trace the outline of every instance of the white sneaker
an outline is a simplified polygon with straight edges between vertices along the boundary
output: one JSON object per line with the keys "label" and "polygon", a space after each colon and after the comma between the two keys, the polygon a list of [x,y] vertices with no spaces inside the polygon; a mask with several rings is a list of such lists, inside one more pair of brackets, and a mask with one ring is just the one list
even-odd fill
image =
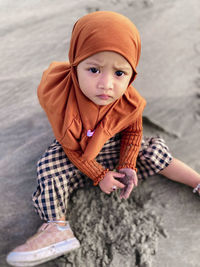
{"label": "white sneaker", "polygon": [[68,222],[65,222],[67,226],[59,226],[56,221],[45,223],[39,228],[36,234],[27,240],[26,243],[16,248],[8,254],[7,259],[8,264],[15,266],[35,266],[39,264],[43,263],[56,258],[68,252],[80,247],[79,241],[75,238],[71,229]]}

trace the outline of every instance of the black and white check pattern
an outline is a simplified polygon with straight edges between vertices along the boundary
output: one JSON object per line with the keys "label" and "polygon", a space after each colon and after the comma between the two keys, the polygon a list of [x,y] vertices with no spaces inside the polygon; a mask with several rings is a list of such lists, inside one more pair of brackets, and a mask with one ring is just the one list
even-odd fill
{"label": "black and white check pattern", "polygon": [[137,167],[138,171],[137,173],[138,179],[145,178],[146,178],[155,174],[159,172],[169,165],[172,159],[172,157],[167,146],[166,146],[165,142],[162,138],[158,137],[153,137],[149,138],[144,138],[142,141],[141,148],[138,155],[137,162]]}
{"label": "black and white check pattern", "polygon": [[[49,220],[58,219],[66,214],[68,200],[72,192],[76,189],[84,186],[88,178],[83,174],[70,162],[59,143],[55,140],[51,146],[47,149],[38,162],[37,167],[37,172],[38,184],[37,189],[33,195],[33,200],[35,209],[42,219],[46,221]],[[169,165],[172,158],[164,141],[164,140],[159,137],[154,137],[150,138],[145,138],[142,142],[141,148],[137,160],[137,174],[139,179],[146,178],[157,173]],[[120,148],[120,136],[119,134],[108,140],[97,157],[96,160],[106,168],[111,170],[115,169],[119,160]]]}

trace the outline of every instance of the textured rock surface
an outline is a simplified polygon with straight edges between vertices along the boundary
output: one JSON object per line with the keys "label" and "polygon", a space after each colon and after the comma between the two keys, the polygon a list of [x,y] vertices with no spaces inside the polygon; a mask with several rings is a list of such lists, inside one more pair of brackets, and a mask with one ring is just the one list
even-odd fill
{"label": "textured rock surface", "polygon": [[[11,249],[20,244],[33,234],[41,223],[33,209],[30,197],[36,186],[36,161],[46,148],[52,141],[53,137],[49,124],[37,101],[36,90],[43,71],[52,61],[62,61],[67,59],[67,50],[72,26],[78,17],[95,10],[113,10],[123,13],[133,20],[138,27],[142,38],[142,54],[135,86],[148,101],[145,111],[144,127],[146,135],[161,134],[167,141],[173,154],[183,160],[200,172],[200,138],[200,31],[199,25],[200,17],[200,0],[156,0],[152,1],[140,0],[83,1],[79,0],[69,2],[65,0],[55,1],[46,0],[40,1],[0,1],[0,34],[1,38],[0,91],[0,150],[0,209],[1,213],[0,228],[0,267],[7,267],[5,256]],[[65,257],[41,265],[41,267],[97,267],[106,266],[117,267],[152,266],[199,267],[200,206],[199,198],[191,193],[191,189],[157,176],[140,183],[128,201],[120,200],[116,192],[109,196],[102,193],[99,189],[89,185],[75,193],[70,203],[69,209],[71,225],[82,244],[81,248]]]}

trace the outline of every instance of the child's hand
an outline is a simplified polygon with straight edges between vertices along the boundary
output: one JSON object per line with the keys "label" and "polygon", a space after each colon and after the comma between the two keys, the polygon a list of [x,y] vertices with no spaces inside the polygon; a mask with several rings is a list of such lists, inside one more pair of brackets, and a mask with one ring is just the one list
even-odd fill
{"label": "child's hand", "polygon": [[122,189],[126,186],[115,178],[119,178],[124,179],[122,178],[126,175],[125,174],[116,172],[114,171],[110,171],[105,174],[104,179],[99,182],[99,187],[100,185],[101,190],[107,194],[109,194],[114,191],[113,187],[117,189],[120,188]]}
{"label": "child's hand", "polygon": [[122,182],[125,186],[122,190],[120,196],[121,200],[122,198],[126,199],[128,198],[134,187],[135,186],[137,186],[138,182],[137,174],[136,173],[133,169],[129,168],[124,168],[119,170],[120,173],[124,173],[126,177],[120,178],[117,179]]}

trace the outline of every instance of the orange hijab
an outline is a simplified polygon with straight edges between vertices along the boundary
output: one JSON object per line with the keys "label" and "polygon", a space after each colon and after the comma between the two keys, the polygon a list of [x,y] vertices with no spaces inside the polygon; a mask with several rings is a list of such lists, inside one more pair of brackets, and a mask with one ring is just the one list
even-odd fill
{"label": "orange hijab", "polygon": [[[130,83],[134,80],[137,73],[136,68],[140,56],[141,46],[139,34],[135,26],[129,19],[118,13],[107,11],[97,11],[84,16],[75,23],[72,33],[69,54],[69,62],[53,62],[50,66],[44,73],[40,84],[38,88],[38,96],[41,105],[44,109],[52,126],[56,138],[64,148],[71,150],[78,150],[82,152],[82,159],[92,160],[96,157],[104,144],[107,140],[117,133],[123,130],[135,122],[137,118],[141,115],[145,105],[145,101],[134,88],[130,84],[123,96],[111,104],[104,106],[98,106],[86,97],[80,90],[76,73],[76,67],[81,61],[98,52],[105,51],[113,51],[122,55],[129,63],[132,66],[134,74]],[[93,137],[88,137],[87,134],[88,130],[94,131]]]}

